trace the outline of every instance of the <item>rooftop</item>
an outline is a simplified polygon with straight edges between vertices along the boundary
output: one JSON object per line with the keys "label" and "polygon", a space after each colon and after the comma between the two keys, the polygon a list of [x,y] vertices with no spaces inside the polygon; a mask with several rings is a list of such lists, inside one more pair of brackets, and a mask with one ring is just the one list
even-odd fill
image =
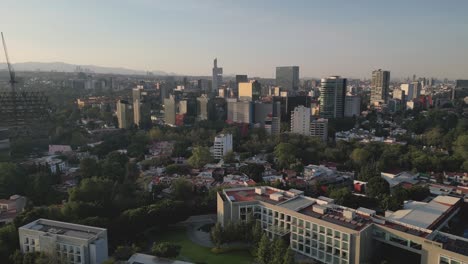
{"label": "rooftop", "polygon": [[460,199],[460,198],[451,197],[447,196],[438,196],[428,203],[412,201],[405,202],[403,209],[392,213],[386,216],[387,219],[394,220],[407,224],[416,226],[422,228],[430,229],[437,225],[440,220],[446,215],[449,214],[452,208]]}
{"label": "rooftop", "polygon": [[57,235],[66,236],[80,239],[91,240],[97,237],[106,231],[106,229],[88,226],[56,221],[44,219],[39,219],[21,227],[19,229],[33,230],[37,231],[42,232],[46,235],[51,235],[49,236]]}

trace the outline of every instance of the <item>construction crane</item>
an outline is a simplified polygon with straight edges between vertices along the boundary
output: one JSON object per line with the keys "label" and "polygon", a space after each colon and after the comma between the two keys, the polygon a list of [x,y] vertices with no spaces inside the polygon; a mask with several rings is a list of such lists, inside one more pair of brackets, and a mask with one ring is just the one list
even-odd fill
{"label": "construction crane", "polygon": [[9,73],[10,79],[9,84],[10,82],[11,88],[11,90],[14,94],[15,90],[15,86],[16,82],[15,73],[13,67],[10,62],[9,58],[6,44],[3,32],[1,32],[1,34],[4,50],[6,61]]}

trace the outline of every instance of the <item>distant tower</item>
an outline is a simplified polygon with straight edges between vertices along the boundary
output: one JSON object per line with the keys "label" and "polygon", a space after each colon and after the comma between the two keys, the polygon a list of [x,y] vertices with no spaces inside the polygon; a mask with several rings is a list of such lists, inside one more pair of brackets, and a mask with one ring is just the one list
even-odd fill
{"label": "distant tower", "polygon": [[276,67],[276,85],[283,89],[285,91],[295,91],[299,89],[299,66],[285,66],[281,67]]}
{"label": "distant tower", "polygon": [[223,68],[218,68],[217,62],[217,58],[215,58],[214,61],[214,65],[212,71],[212,90],[215,92],[217,92],[221,85],[223,81],[222,75],[223,73]]}
{"label": "distant tower", "polygon": [[344,118],[345,98],[347,82],[347,79],[336,76],[332,76],[330,77],[321,79],[320,96],[319,98],[320,102],[320,116],[326,118]]}
{"label": "distant tower", "polygon": [[371,91],[371,104],[376,103],[386,103],[388,98],[390,76],[390,72],[379,69],[372,72]]}

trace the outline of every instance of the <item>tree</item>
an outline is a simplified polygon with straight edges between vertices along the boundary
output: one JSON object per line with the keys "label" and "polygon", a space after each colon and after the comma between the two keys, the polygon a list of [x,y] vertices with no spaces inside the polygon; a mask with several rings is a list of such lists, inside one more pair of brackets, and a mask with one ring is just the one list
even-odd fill
{"label": "tree", "polygon": [[290,249],[292,248],[288,248],[286,251],[286,252],[283,259],[283,264],[294,264],[295,262],[294,252]]}
{"label": "tree", "polygon": [[256,259],[259,264],[269,264],[271,260],[271,256],[270,241],[267,235],[265,234],[264,233],[259,243],[256,254]]}
{"label": "tree", "polygon": [[215,244],[216,248],[220,248],[220,247],[223,243],[223,229],[220,223],[218,222],[212,229],[210,233],[211,239],[214,244]]}
{"label": "tree", "polygon": [[358,175],[358,179],[362,181],[368,181],[372,178],[376,177],[380,178],[381,174],[377,169],[375,165],[373,164],[367,164],[363,166],[362,166],[360,170]]}
{"label": "tree", "polygon": [[390,188],[388,182],[384,179],[380,177],[374,177],[370,179],[369,180],[367,186],[367,195],[373,198],[381,199],[385,195],[390,193]]}
{"label": "tree", "polygon": [[113,256],[114,256],[116,260],[127,260],[134,254],[140,251],[140,249],[136,246],[134,244],[131,246],[124,245],[122,246],[118,246],[115,250]]}
{"label": "tree", "polygon": [[110,152],[106,157],[102,163],[102,176],[106,178],[113,179],[111,180],[116,181],[123,182],[126,172],[126,165],[128,161],[128,160],[127,156],[118,152]]}
{"label": "tree", "polygon": [[81,177],[84,178],[90,178],[94,176],[99,176],[99,166],[95,159],[89,158],[85,158],[80,161],[80,169]]}
{"label": "tree", "polygon": [[401,209],[402,204],[396,197],[384,194],[380,200],[380,206],[383,210],[387,210],[396,211],[400,209]]}
{"label": "tree", "polygon": [[172,182],[173,195],[176,199],[181,200],[188,200],[192,198],[193,196],[193,184],[189,181],[185,179],[181,178]]}
{"label": "tree", "polygon": [[228,163],[234,163],[236,162],[236,158],[234,153],[233,151],[229,151],[225,154],[227,155],[224,155],[223,159],[224,163],[230,164]]}
{"label": "tree", "polygon": [[154,243],[151,250],[152,254],[159,257],[170,258],[176,258],[180,253],[181,247],[180,245],[167,242],[162,242],[158,244]]}
{"label": "tree", "polygon": [[337,189],[335,188],[330,191],[329,196],[330,198],[334,199],[337,204],[341,205],[345,205],[346,202],[351,200],[353,195],[348,187],[343,187]]}
{"label": "tree", "polygon": [[370,153],[365,149],[359,148],[357,148],[353,150],[350,156],[351,160],[356,164],[359,166],[361,166],[368,162],[368,161],[370,157]]}
{"label": "tree", "polygon": [[213,160],[210,151],[208,147],[205,147],[197,146],[193,148],[192,152],[192,156],[188,159],[188,163],[193,167],[198,168],[200,168],[209,163]]}
{"label": "tree", "polygon": [[468,134],[463,135],[459,136],[453,144],[453,146],[454,154],[460,156],[466,162],[468,159]]}
{"label": "tree", "polygon": [[272,250],[271,264],[282,264],[284,260],[283,259],[285,255],[287,248],[285,243],[283,239],[282,238],[278,238],[273,241]]}
{"label": "tree", "polygon": [[242,173],[246,174],[248,177],[258,183],[263,181],[262,176],[265,170],[265,167],[262,165],[260,164],[250,163],[246,165],[241,167],[240,167],[239,171]]}
{"label": "tree", "polygon": [[279,168],[289,168],[291,164],[295,162],[296,161],[296,157],[298,153],[296,146],[290,143],[280,143],[275,147],[274,152],[275,156],[277,160],[277,164]]}

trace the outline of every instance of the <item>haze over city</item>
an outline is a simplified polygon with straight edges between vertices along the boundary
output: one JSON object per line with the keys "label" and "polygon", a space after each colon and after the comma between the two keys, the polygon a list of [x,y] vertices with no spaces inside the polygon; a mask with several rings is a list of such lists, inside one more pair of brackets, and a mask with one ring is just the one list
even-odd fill
{"label": "haze over city", "polygon": [[320,77],[336,74],[352,78],[370,78],[370,70],[379,68],[392,70],[392,78],[405,78],[412,75],[454,79],[467,77],[468,59],[468,30],[467,1],[252,1],[142,1],[115,1],[10,1],[2,9],[0,20],[1,29],[7,34],[13,62],[51,62],[58,61],[81,65],[91,64],[112,67],[122,67],[139,70],[172,72],[182,75],[209,75],[213,58],[217,57],[226,74],[247,73],[251,76],[274,77],[276,65],[297,65],[301,67],[300,77]]}

